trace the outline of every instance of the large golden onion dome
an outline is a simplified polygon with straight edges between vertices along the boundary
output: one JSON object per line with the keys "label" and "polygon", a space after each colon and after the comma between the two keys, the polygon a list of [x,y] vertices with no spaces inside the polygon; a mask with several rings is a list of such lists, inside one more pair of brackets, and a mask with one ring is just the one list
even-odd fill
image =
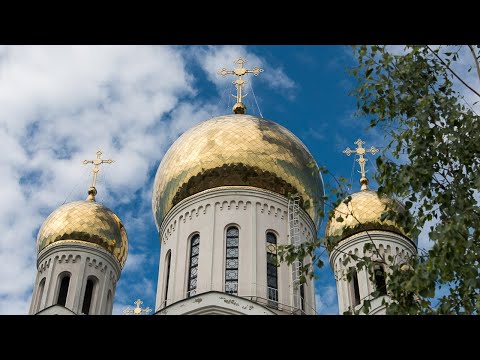
{"label": "large golden onion dome", "polygon": [[[340,237],[339,241],[354,234],[367,230],[384,230],[400,234],[407,237],[407,231],[398,224],[390,220],[381,220],[382,213],[386,211],[386,207],[400,213],[407,211],[403,205],[397,200],[384,196],[379,199],[377,191],[367,189],[355,193],[351,195],[351,199],[346,205],[343,201],[336,207],[334,216],[329,219],[326,226],[325,235],[330,236]],[[340,216],[344,220],[340,222],[337,220]]]}
{"label": "large golden onion dome", "polygon": [[317,226],[319,222],[318,210],[323,206],[323,182],[319,173],[307,165],[314,162],[314,158],[302,142],[288,130],[275,122],[244,114],[231,114],[210,119],[187,131],[175,141],[165,155],[158,168],[153,186],[152,206],[157,228],[159,228],[168,211],[181,200],[205,190],[221,186],[251,186],[270,190],[285,196],[296,193],[301,196],[301,205],[307,212]]}
{"label": "large golden onion dome", "polygon": [[45,221],[40,229],[37,239],[37,254],[51,244],[61,242],[83,242],[99,246],[106,250],[118,260],[121,268],[123,268],[128,252],[128,240],[125,228],[121,221],[116,214],[106,207],[91,200],[87,200],[68,203],[60,207],[51,213]]}

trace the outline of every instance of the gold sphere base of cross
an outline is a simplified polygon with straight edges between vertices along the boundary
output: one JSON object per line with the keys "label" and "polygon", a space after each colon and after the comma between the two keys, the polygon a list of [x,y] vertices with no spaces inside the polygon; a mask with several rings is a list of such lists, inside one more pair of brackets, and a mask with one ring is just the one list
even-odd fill
{"label": "gold sphere base of cross", "polygon": [[97,193],[97,192],[96,188],[92,186],[93,187],[90,187],[88,191],[88,195],[87,200],[91,201],[95,201],[95,197]]}
{"label": "gold sphere base of cross", "polygon": [[369,182],[368,178],[364,177],[363,176],[360,180],[360,184],[362,185],[361,188],[361,190],[368,190],[368,182]]}
{"label": "gold sphere base of cross", "polygon": [[238,114],[245,114],[246,112],[246,105],[241,102],[237,102],[233,107],[232,109],[233,113]]}

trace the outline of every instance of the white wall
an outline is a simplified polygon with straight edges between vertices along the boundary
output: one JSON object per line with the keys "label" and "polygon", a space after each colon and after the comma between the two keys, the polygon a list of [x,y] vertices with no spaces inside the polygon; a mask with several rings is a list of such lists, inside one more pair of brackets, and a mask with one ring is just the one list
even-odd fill
{"label": "white wall", "polygon": [[[163,222],[160,231],[161,249],[156,306],[156,312],[164,307],[164,297],[166,273],[166,253],[171,250],[171,261],[168,305],[186,298],[189,265],[190,239],[192,234],[200,233],[199,267],[197,289],[197,294],[212,291],[224,292],[225,256],[225,243],[226,229],[232,224],[239,228],[239,282],[238,297],[250,297],[267,298],[266,232],[271,231],[277,235],[277,244],[287,245],[288,239],[288,222],[287,215],[288,199],[271,191],[245,186],[227,186],[207,190],[185,199],[172,208]],[[283,263],[278,269],[278,301],[287,307],[293,305],[292,290],[292,268]],[[311,240],[315,235],[315,226],[307,214],[302,210],[300,211],[301,241]],[[305,302],[314,307],[314,283],[310,279],[305,285]],[[307,313],[315,312],[307,306]]]}
{"label": "white wall", "polygon": [[[39,254],[37,265],[38,271],[29,314],[34,314],[44,309],[56,304],[60,285],[59,278],[62,274],[67,272],[71,274],[67,298],[65,307],[77,314],[81,314],[86,285],[89,278],[96,278],[89,315],[112,314],[112,305],[107,303],[107,295],[109,290],[114,297],[117,282],[121,272],[120,266],[113,256],[99,246],[79,241],[70,241],[55,242]],[[40,298],[39,284],[45,277],[45,285],[42,295]]]}
{"label": "white wall", "polygon": [[[371,230],[367,232],[364,231],[346,238],[339,243],[330,254],[330,263],[335,275],[337,286],[337,291],[339,306],[339,313],[342,314],[354,303],[353,299],[353,295],[345,275],[349,267],[355,266],[356,263],[352,258],[346,266],[341,263],[351,254],[354,254],[360,257],[364,257],[364,244],[373,242],[381,255],[385,255],[385,259],[388,263],[388,255],[393,256],[396,263],[402,262],[402,260],[409,256],[416,256],[417,252],[416,245],[410,240],[398,234],[386,231],[378,230]],[[375,286],[370,280],[366,269],[357,272],[359,287],[360,299],[370,299],[369,295],[375,290]],[[379,298],[371,302],[371,307],[370,314],[385,314],[385,306],[380,304],[382,299]],[[375,257],[370,250],[367,256]]]}

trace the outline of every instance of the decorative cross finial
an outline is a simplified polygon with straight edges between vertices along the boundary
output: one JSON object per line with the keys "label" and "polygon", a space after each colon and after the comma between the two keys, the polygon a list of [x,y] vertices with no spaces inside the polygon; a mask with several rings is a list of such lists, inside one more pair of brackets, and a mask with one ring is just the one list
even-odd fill
{"label": "decorative cross finial", "polygon": [[233,107],[232,109],[235,114],[246,114],[246,107],[241,100],[248,94],[242,95],[243,86],[249,81],[243,80],[242,76],[248,73],[253,73],[256,77],[264,70],[256,66],[251,70],[244,68],[243,65],[248,62],[241,57],[233,62],[239,66],[233,70],[227,70],[225,67],[218,71],[218,74],[224,77],[228,74],[232,74],[238,77],[236,80],[232,82],[235,86],[237,90],[237,95],[231,95],[237,99],[237,103]]}
{"label": "decorative cross finial", "polygon": [[359,139],[354,143],[358,145],[357,149],[352,150],[348,147],[342,152],[349,156],[353,153],[360,156],[356,160],[360,165],[361,171],[358,172],[361,173],[362,177],[360,180],[361,185],[361,190],[368,190],[368,180],[366,176],[365,164],[368,160],[364,158],[365,153],[370,153],[374,156],[380,150],[372,146],[370,149],[363,148],[362,145],[366,143],[360,139]]}
{"label": "decorative cross finial", "polygon": [[143,313],[149,314],[152,310],[148,307],[144,309],[143,309],[139,306],[144,302],[139,299],[138,299],[133,303],[137,306],[133,309],[131,309],[127,307],[123,312],[125,315],[131,314],[136,315],[140,315]]}
{"label": "decorative cross finial", "polygon": [[104,160],[99,157],[103,154],[102,153],[99,149],[96,154],[97,154],[97,159],[91,160],[84,160],[82,163],[87,164],[91,163],[95,165],[92,171],[93,173],[93,179],[92,186],[89,188],[87,200],[94,201],[95,201],[95,196],[97,193],[97,191],[95,187],[96,183],[97,175],[100,169],[98,165],[105,163],[111,164],[115,161],[110,159],[108,160]]}

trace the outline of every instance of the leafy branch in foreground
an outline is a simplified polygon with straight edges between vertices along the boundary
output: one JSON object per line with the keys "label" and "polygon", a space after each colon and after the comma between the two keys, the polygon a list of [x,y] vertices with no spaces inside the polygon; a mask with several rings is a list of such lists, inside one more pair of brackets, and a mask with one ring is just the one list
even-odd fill
{"label": "leafy branch in foreground", "polygon": [[[395,262],[385,258],[384,264],[388,266],[386,286],[390,301],[386,301],[387,313],[396,314],[477,314],[480,309],[480,183],[480,119],[474,108],[477,102],[470,104],[466,95],[476,98],[480,91],[473,87],[476,76],[467,78],[470,69],[476,67],[479,76],[479,46],[440,46],[434,47],[425,46],[406,46],[400,50],[387,46],[353,46],[356,63],[349,72],[357,81],[352,93],[357,99],[358,121],[378,130],[384,135],[387,145],[376,162],[378,172],[375,177],[379,185],[378,194],[402,198],[413,216],[409,217],[387,209],[381,217],[397,222],[409,230],[414,238],[425,228],[432,245],[428,251],[422,249],[417,257]],[[303,246],[303,250],[286,247],[278,259],[289,262],[296,257],[307,255],[317,262],[315,247],[331,247],[338,239],[325,237]],[[344,183],[334,177],[333,184],[324,200],[331,219],[335,207],[348,196]],[[349,254],[349,259],[359,268],[368,268],[370,274],[374,273],[374,261],[384,261],[365,256],[356,259]],[[363,311],[369,308],[371,299],[378,295],[373,292],[363,299]],[[364,254],[375,254],[375,248],[364,248]],[[327,174],[327,168],[319,168],[322,173]],[[309,267],[309,276],[313,276],[313,268]]]}

